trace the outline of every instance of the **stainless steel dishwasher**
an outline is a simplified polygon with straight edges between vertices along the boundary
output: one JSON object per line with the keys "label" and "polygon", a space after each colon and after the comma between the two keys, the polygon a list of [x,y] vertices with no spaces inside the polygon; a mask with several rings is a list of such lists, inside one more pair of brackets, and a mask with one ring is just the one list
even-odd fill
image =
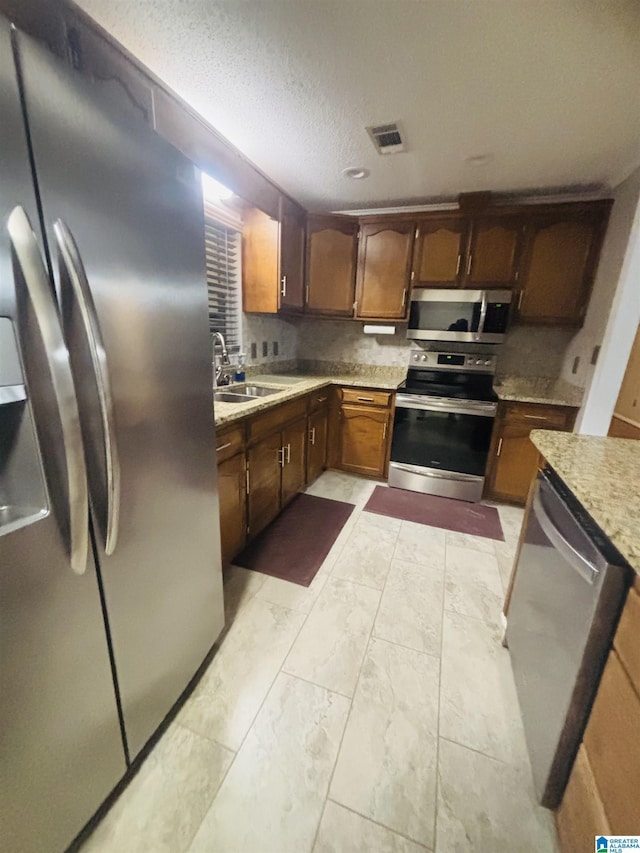
{"label": "stainless steel dishwasher", "polygon": [[507,620],[507,643],[509,647],[537,796],[544,807],[555,808],[561,800],[575,754],[582,736],[631,577],[631,569],[555,472],[548,468],[538,474],[532,505],[521,548]]}

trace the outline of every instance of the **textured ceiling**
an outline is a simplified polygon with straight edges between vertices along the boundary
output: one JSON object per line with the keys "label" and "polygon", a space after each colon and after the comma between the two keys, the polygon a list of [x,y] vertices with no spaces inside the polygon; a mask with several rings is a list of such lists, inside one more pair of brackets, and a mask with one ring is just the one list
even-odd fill
{"label": "textured ceiling", "polygon": [[[640,162],[640,2],[636,0],[226,0],[76,0],[89,13],[274,180],[308,207],[337,209],[441,197],[478,189],[508,191],[592,184],[616,185]],[[364,126],[400,120],[406,135],[408,152],[390,156],[377,155]],[[349,166],[365,166],[372,173],[366,181],[350,181],[340,173]],[[489,164],[471,165],[466,157],[492,154]]]}

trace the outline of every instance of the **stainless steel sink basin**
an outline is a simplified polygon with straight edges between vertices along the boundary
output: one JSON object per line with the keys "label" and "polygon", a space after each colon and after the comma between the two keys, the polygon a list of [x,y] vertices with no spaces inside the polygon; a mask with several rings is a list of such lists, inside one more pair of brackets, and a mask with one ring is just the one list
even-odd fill
{"label": "stainless steel sink basin", "polygon": [[253,397],[263,397],[278,393],[280,393],[282,389],[278,388],[270,388],[248,384],[237,386],[237,391],[230,389],[228,393],[235,393]]}
{"label": "stainless steel sink basin", "polygon": [[253,396],[246,395],[242,393],[226,392],[214,392],[214,402],[242,403],[251,401],[256,398]]}

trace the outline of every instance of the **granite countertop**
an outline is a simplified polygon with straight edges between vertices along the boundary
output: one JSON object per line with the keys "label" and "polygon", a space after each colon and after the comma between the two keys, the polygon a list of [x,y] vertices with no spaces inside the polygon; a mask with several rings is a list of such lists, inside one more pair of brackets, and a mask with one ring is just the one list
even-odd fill
{"label": "granite countertop", "polygon": [[494,388],[500,400],[508,401],[538,403],[542,404],[570,406],[578,408],[581,406],[584,393],[584,389],[576,387],[561,379],[529,378],[510,376],[505,376],[494,383]]}
{"label": "granite countertop", "polygon": [[[363,372],[358,375],[349,374],[341,375],[303,375],[299,374],[287,376],[270,374],[256,375],[247,378],[247,384],[278,389],[278,393],[240,403],[215,402],[214,407],[215,423],[217,427],[225,426],[246,417],[330,385],[347,386],[395,391],[400,383],[406,378],[406,369],[384,371],[377,368],[370,373]],[[220,387],[218,391],[226,391],[227,387]]]}
{"label": "granite countertop", "polygon": [[535,430],[531,434],[532,442],[570,489],[584,508],[630,564],[636,573],[640,575],[640,478],[640,440],[585,436],[562,432]]}

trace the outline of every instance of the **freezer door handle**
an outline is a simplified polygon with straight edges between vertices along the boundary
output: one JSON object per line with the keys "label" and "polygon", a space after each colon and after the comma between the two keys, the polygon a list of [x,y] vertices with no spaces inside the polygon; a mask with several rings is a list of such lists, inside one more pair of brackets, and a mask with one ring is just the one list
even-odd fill
{"label": "freezer door handle", "polygon": [[[114,407],[106,353],[94,301],[80,253],[71,231],[62,219],[58,219],[53,227],[59,252],[61,298],[63,325],[77,386],[81,391],[80,399],[81,415],[90,420],[90,411],[84,411],[85,401],[81,390],[89,386],[99,414],[102,447],[96,456],[93,448],[87,447],[89,485],[94,509],[99,515],[99,524],[104,540],[105,553],[110,556],[117,546],[120,510],[120,467],[115,428]],[[85,439],[89,445],[95,439],[85,430]],[[90,362],[90,376],[84,376]],[[79,351],[86,356],[80,357]]]}
{"label": "freezer door handle", "polygon": [[[34,232],[23,208],[17,205],[8,217],[7,228],[12,248],[16,293],[19,305],[24,305],[33,320],[41,341],[50,387],[46,388],[45,394],[51,394],[57,415],[62,454],[64,458],[59,475],[66,494],[62,505],[56,482],[50,490],[50,497],[62,534],[67,541],[70,565],[74,572],[81,574],[85,573],[88,551],[88,499],[86,470],[77,400],[68,351],[64,341],[58,310],[51,284],[47,275]],[[23,350],[31,337],[28,328],[20,327],[28,322],[23,311],[18,310],[19,339]],[[27,370],[27,385],[38,386],[43,376],[32,377],[32,384]]]}
{"label": "freezer door handle", "polygon": [[599,568],[588,560],[567,541],[558,530],[547,513],[543,505],[538,485],[533,502],[533,509],[541,528],[553,546],[570,566],[588,583],[593,585],[599,574]]}

